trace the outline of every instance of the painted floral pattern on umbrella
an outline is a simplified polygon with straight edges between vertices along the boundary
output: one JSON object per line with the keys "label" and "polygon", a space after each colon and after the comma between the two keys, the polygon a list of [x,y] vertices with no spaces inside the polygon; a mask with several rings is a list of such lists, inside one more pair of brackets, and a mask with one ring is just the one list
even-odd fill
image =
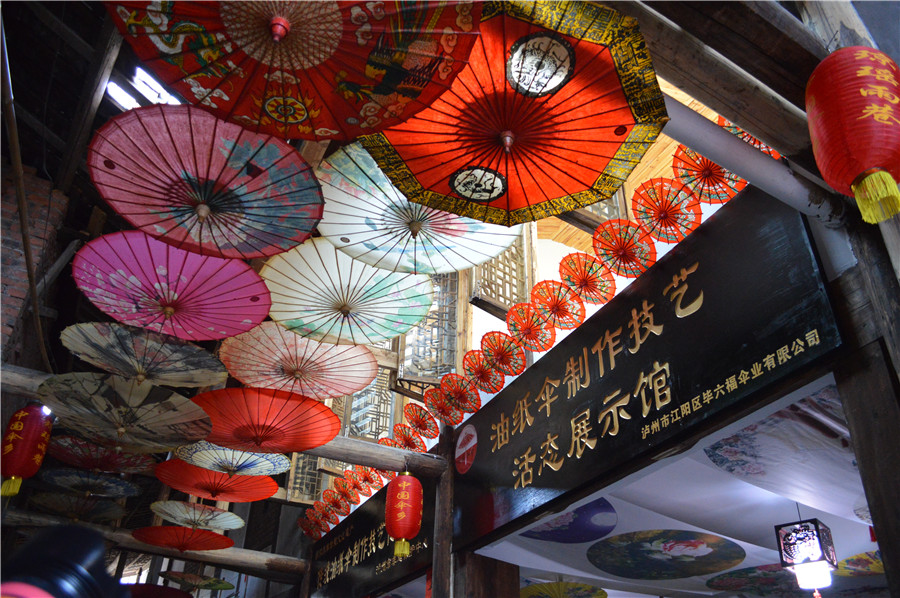
{"label": "painted floral pattern on umbrella", "polygon": [[178,458],[197,466],[230,475],[263,475],[272,476],[280,474],[290,469],[291,461],[285,455],[278,453],[263,453],[244,451],[220,446],[204,440],[176,448],[173,454]]}
{"label": "painted floral pattern on umbrella", "polygon": [[323,533],[327,533],[330,528],[330,526],[323,513],[313,508],[305,510],[306,517],[317,529]]}
{"label": "painted floral pattern on umbrella", "polygon": [[97,130],[89,147],[87,163],[91,178],[103,198],[134,227],[171,245],[189,251],[222,258],[253,259],[283,252],[301,243],[309,237],[322,215],[324,201],[320,186],[309,165],[298,151],[280,139],[256,133],[219,119],[199,107],[156,104],[127,111],[112,118]]}
{"label": "painted floral pattern on umbrella", "polygon": [[440,386],[440,391],[451,406],[463,412],[473,413],[479,409],[481,405],[481,401],[479,393],[473,382],[462,376],[454,373],[449,373],[442,376]]}
{"label": "painted floral pattern on umbrella", "polygon": [[277,493],[278,485],[270,476],[230,476],[190,464],[177,458],[173,458],[156,466],[155,475],[161,482],[177,490],[202,498],[232,502],[251,502],[268,498]]}
{"label": "painted floral pattern on umbrella", "polygon": [[52,436],[47,451],[49,455],[67,464],[78,468],[109,473],[146,473],[152,471],[156,464],[156,460],[151,455],[145,454],[136,454],[98,445],[88,441],[72,436]]}
{"label": "painted floral pattern on umbrella", "polygon": [[61,342],[75,356],[106,371],[127,378],[134,378],[139,382],[177,387],[193,387],[223,385],[229,376],[224,365],[205,349],[173,336],[165,335],[141,328],[114,323],[95,322],[78,324],[66,327],[60,335]]}
{"label": "painted floral pattern on umbrella", "polygon": [[358,492],[361,497],[368,497],[372,495],[372,489],[370,485],[364,481],[362,477],[352,469],[347,469],[343,471],[343,476],[349,486]]}
{"label": "painted floral pattern on umbrella", "polygon": [[345,516],[349,514],[351,509],[350,504],[346,498],[333,489],[326,489],[322,495],[322,500],[334,510],[334,512],[340,516]]}
{"label": "painted floral pattern on umbrella", "polygon": [[399,423],[394,425],[393,430],[393,436],[398,448],[419,452],[426,452],[426,446],[420,435],[413,428],[406,424]]}
{"label": "painted floral pattern on umbrella", "polygon": [[439,434],[439,428],[437,423],[434,418],[427,409],[417,404],[411,402],[404,407],[404,417],[408,424],[424,438],[435,439]]}
{"label": "painted floral pattern on umbrella", "polygon": [[332,525],[335,525],[340,522],[338,515],[334,512],[333,508],[320,500],[316,500],[313,504],[314,509],[320,513],[323,520]]}
{"label": "painted floral pattern on umbrella", "polygon": [[678,243],[699,226],[701,221],[701,209],[699,199],[684,182],[666,178],[653,178],[644,182],[636,189],[632,199],[632,214],[654,240],[669,243]]}
{"label": "painted floral pattern on umbrella", "polygon": [[108,475],[71,468],[41,469],[40,476],[41,480],[49,484],[88,495],[115,498],[130,497],[140,494],[140,488],[136,485],[123,479]]}
{"label": "painted floral pattern on umbrella", "polygon": [[615,280],[611,272],[602,266],[601,262],[594,256],[581,252],[565,255],[560,262],[559,269],[560,279],[567,285],[587,304],[599,305],[607,303],[615,296],[616,290]]}
{"label": "painted floral pattern on umbrella", "polygon": [[439,388],[429,388],[424,392],[425,403],[430,412],[439,420],[445,424],[450,426],[454,426],[461,422],[463,415],[462,411],[457,408],[449,402],[446,396]]}
{"label": "painted floral pattern on umbrella", "polygon": [[637,223],[621,219],[611,219],[598,226],[593,235],[593,245],[595,253],[605,267],[615,274],[630,278],[635,278],[656,262],[656,247],[648,232]]}
{"label": "painted floral pattern on umbrella", "polygon": [[116,520],[124,516],[125,510],[121,505],[112,500],[91,496],[86,496],[82,493],[78,494],[72,494],[57,492],[40,492],[31,495],[28,500],[29,504],[40,511],[54,513],[74,520],[94,522],[103,522]]}
{"label": "painted floral pattern on umbrella", "polygon": [[232,376],[248,386],[277,389],[297,393],[320,400],[352,394],[366,387],[374,380],[378,370],[377,362],[371,350],[363,345],[338,345],[328,344],[305,338],[274,322],[267,321],[247,332],[224,340],[221,344],[218,355]]}
{"label": "painted floral pattern on umbrella", "polygon": [[489,366],[506,375],[514,376],[520,374],[525,370],[526,362],[524,350],[511,335],[498,331],[492,331],[483,335],[481,341],[481,349]]}
{"label": "painted floral pattern on umbrella", "polygon": [[582,583],[560,582],[539,583],[526,586],[520,589],[520,598],[607,598],[607,592],[601,588]]}
{"label": "painted floral pattern on umbrella", "polygon": [[745,180],[684,145],[679,145],[675,151],[673,159],[673,170],[676,178],[682,181],[689,186],[701,202],[712,204],[721,204],[727,202],[748,184]]}
{"label": "painted floral pattern on umbrella", "polygon": [[547,326],[566,330],[577,328],[584,320],[586,312],[584,304],[579,295],[566,284],[551,280],[537,282],[533,287],[530,294],[531,302],[535,309],[545,321]]}
{"label": "painted floral pattern on umbrella", "polygon": [[[375,469],[375,470],[382,478],[390,480],[397,476],[397,472],[391,470]],[[378,439],[377,443],[384,446],[392,447],[397,448],[398,446],[396,442],[393,438],[387,437],[382,438]]]}
{"label": "painted floral pattern on umbrella", "polygon": [[176,526],[150,526],[133,530],[132,534],[134,538],[147,544],[158,546],[174,548],[182,552],[186,551],[215,550],[229,548],[234,545],[234,541],[226,536],[208,530],[195,528]]}
{"label": "painted floral pattern on umbrella", "polygon": [[172,247],[141,232],[131,230],[105,235],[89,242],[76,253],[72,266],[72,274],[80,290],[100,309],[118,321],[188,340],[216,340],[242,333],[259,324],[268,314],[271,302],[268,290],[259,275],[246,262],[200,255]]}
{"label": "painted floral pattern on umbrella", "polygon": [[483,351],[479,350],[470,350],[464,354],[462,366],[465,376],[472,381],[477,388],[481,391],[492,394],[499,392],[503,388],[505,376],[502,372],[492,367],[487,360]]}
{"label": "painted floral pattern on umbrella", "polygon": [[360,503],[360,496],[358,491],[354,488],[343,478],[339,478],[333,481],[333,489],[345,500],[352,505],[356,505]]}
{"label": "painted floral pattern on umbrella", "polygon": [[238,529],[245,525],[245,521],[239,516],[226,510],[212,506],[190,502],[165,500],[151,503],[150,508],[154,513],[163,519],[181,526],[198,528],[227,530]]}
{"label": "painted floral pattern on umbrella", "polygon": [[717,124],[730,132],[757,149],[764,153],[769,154],[774,160],[780,160],[781,156],[779,152],[748,133],[739,127],[729,121],[722,116],[718,116],[717,120]]}
{"label": "painted floral pattern on umbrella", "polygon": [[354,465],[353,471],[359,475],[361,480],[366,484],[371,487],[373,491],[379,489],[383,486],[383,481],[381,477],[374,468],[360,465]]}
{"label": "painted floral pattern on umbrella", "polygon": [[312,521],[305,516],[302,516],[297,519],[297,526],[308,536],[316,540],[321,539],[323,533],[316,523]]}
{"label": "painted floral pattern on umbrella", "polygon": [[554,327],[548,325],[545,319],[532,303],[518,303],[513,305],[507,313],[506,320],[509,333],[520,345],[526,349],[537,352],[545,351],[551,348],[555,342],[556,334]]}

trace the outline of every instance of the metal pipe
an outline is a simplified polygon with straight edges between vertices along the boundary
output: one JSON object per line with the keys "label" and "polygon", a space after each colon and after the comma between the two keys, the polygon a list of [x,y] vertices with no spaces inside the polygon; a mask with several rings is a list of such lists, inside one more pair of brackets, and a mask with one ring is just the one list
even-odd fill
{"label": "metal pipe", "polygon": [[817,219],[830,229],[844,226],[846,204],[840,195],[795,172],[782,162],[771,158],[716,124],[670,97],[665,95],[665,104],[670,119],[662,131],[680,143],[687,146],[746,180],[751,184],[801,212]]}

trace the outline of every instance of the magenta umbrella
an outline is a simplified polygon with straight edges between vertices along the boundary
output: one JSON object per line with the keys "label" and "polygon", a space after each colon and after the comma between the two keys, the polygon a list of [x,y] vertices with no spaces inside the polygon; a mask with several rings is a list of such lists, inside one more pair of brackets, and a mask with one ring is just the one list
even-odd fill
{"label": "magenta umbrella", "polygon": [[102,236],[90,242],[78,251],[73,261],[72,272],[77,285],[96,306],[120,322],[194,341],[220,339],[245,332],[257,325],[268,315],[271,301],[267,287],[258,274],[243,261],[199,255],[170,246],[139,231],[125,231]]}

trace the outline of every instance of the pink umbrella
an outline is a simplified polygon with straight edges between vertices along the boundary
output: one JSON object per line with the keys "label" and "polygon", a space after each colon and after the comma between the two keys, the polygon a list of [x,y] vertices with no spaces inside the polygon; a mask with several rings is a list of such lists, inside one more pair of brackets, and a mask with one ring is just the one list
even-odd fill
{"label": "pink umbrella", "polygon": [[73,261],[72,270],[77,285],[96,306],[120,322],[194,341],[220,339],[245,332],[260,323],[268,314],[271,302],[267,287],[260,277],[244,261],[199,255],[170,246],[139,231],[125,231],[102,236],[92,241],[79,250]]}

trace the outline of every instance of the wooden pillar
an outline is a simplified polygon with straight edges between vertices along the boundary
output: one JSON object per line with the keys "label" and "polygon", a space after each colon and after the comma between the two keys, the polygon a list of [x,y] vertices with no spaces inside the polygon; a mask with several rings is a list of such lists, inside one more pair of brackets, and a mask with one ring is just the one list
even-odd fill
{"label": "wooden pillar", "polygon": [[456,559],[454,577],[454,598],[519,598],[520,588],[519,570],[518,566],[469,552],[456,553]]}
{"label": "wooden pillar", "polygon": [[[451,562],[453,526],[452,520],[453,512],[453,465],[449,465],[443,474],[439,477],[435,499],[435,508],[432,561],[432,573],[431,598],[451,598],[451,579],[452,573]],[[437,453],[445,458],[449,464],[453,462],[453,428],[443,425],[439,438]]]}

